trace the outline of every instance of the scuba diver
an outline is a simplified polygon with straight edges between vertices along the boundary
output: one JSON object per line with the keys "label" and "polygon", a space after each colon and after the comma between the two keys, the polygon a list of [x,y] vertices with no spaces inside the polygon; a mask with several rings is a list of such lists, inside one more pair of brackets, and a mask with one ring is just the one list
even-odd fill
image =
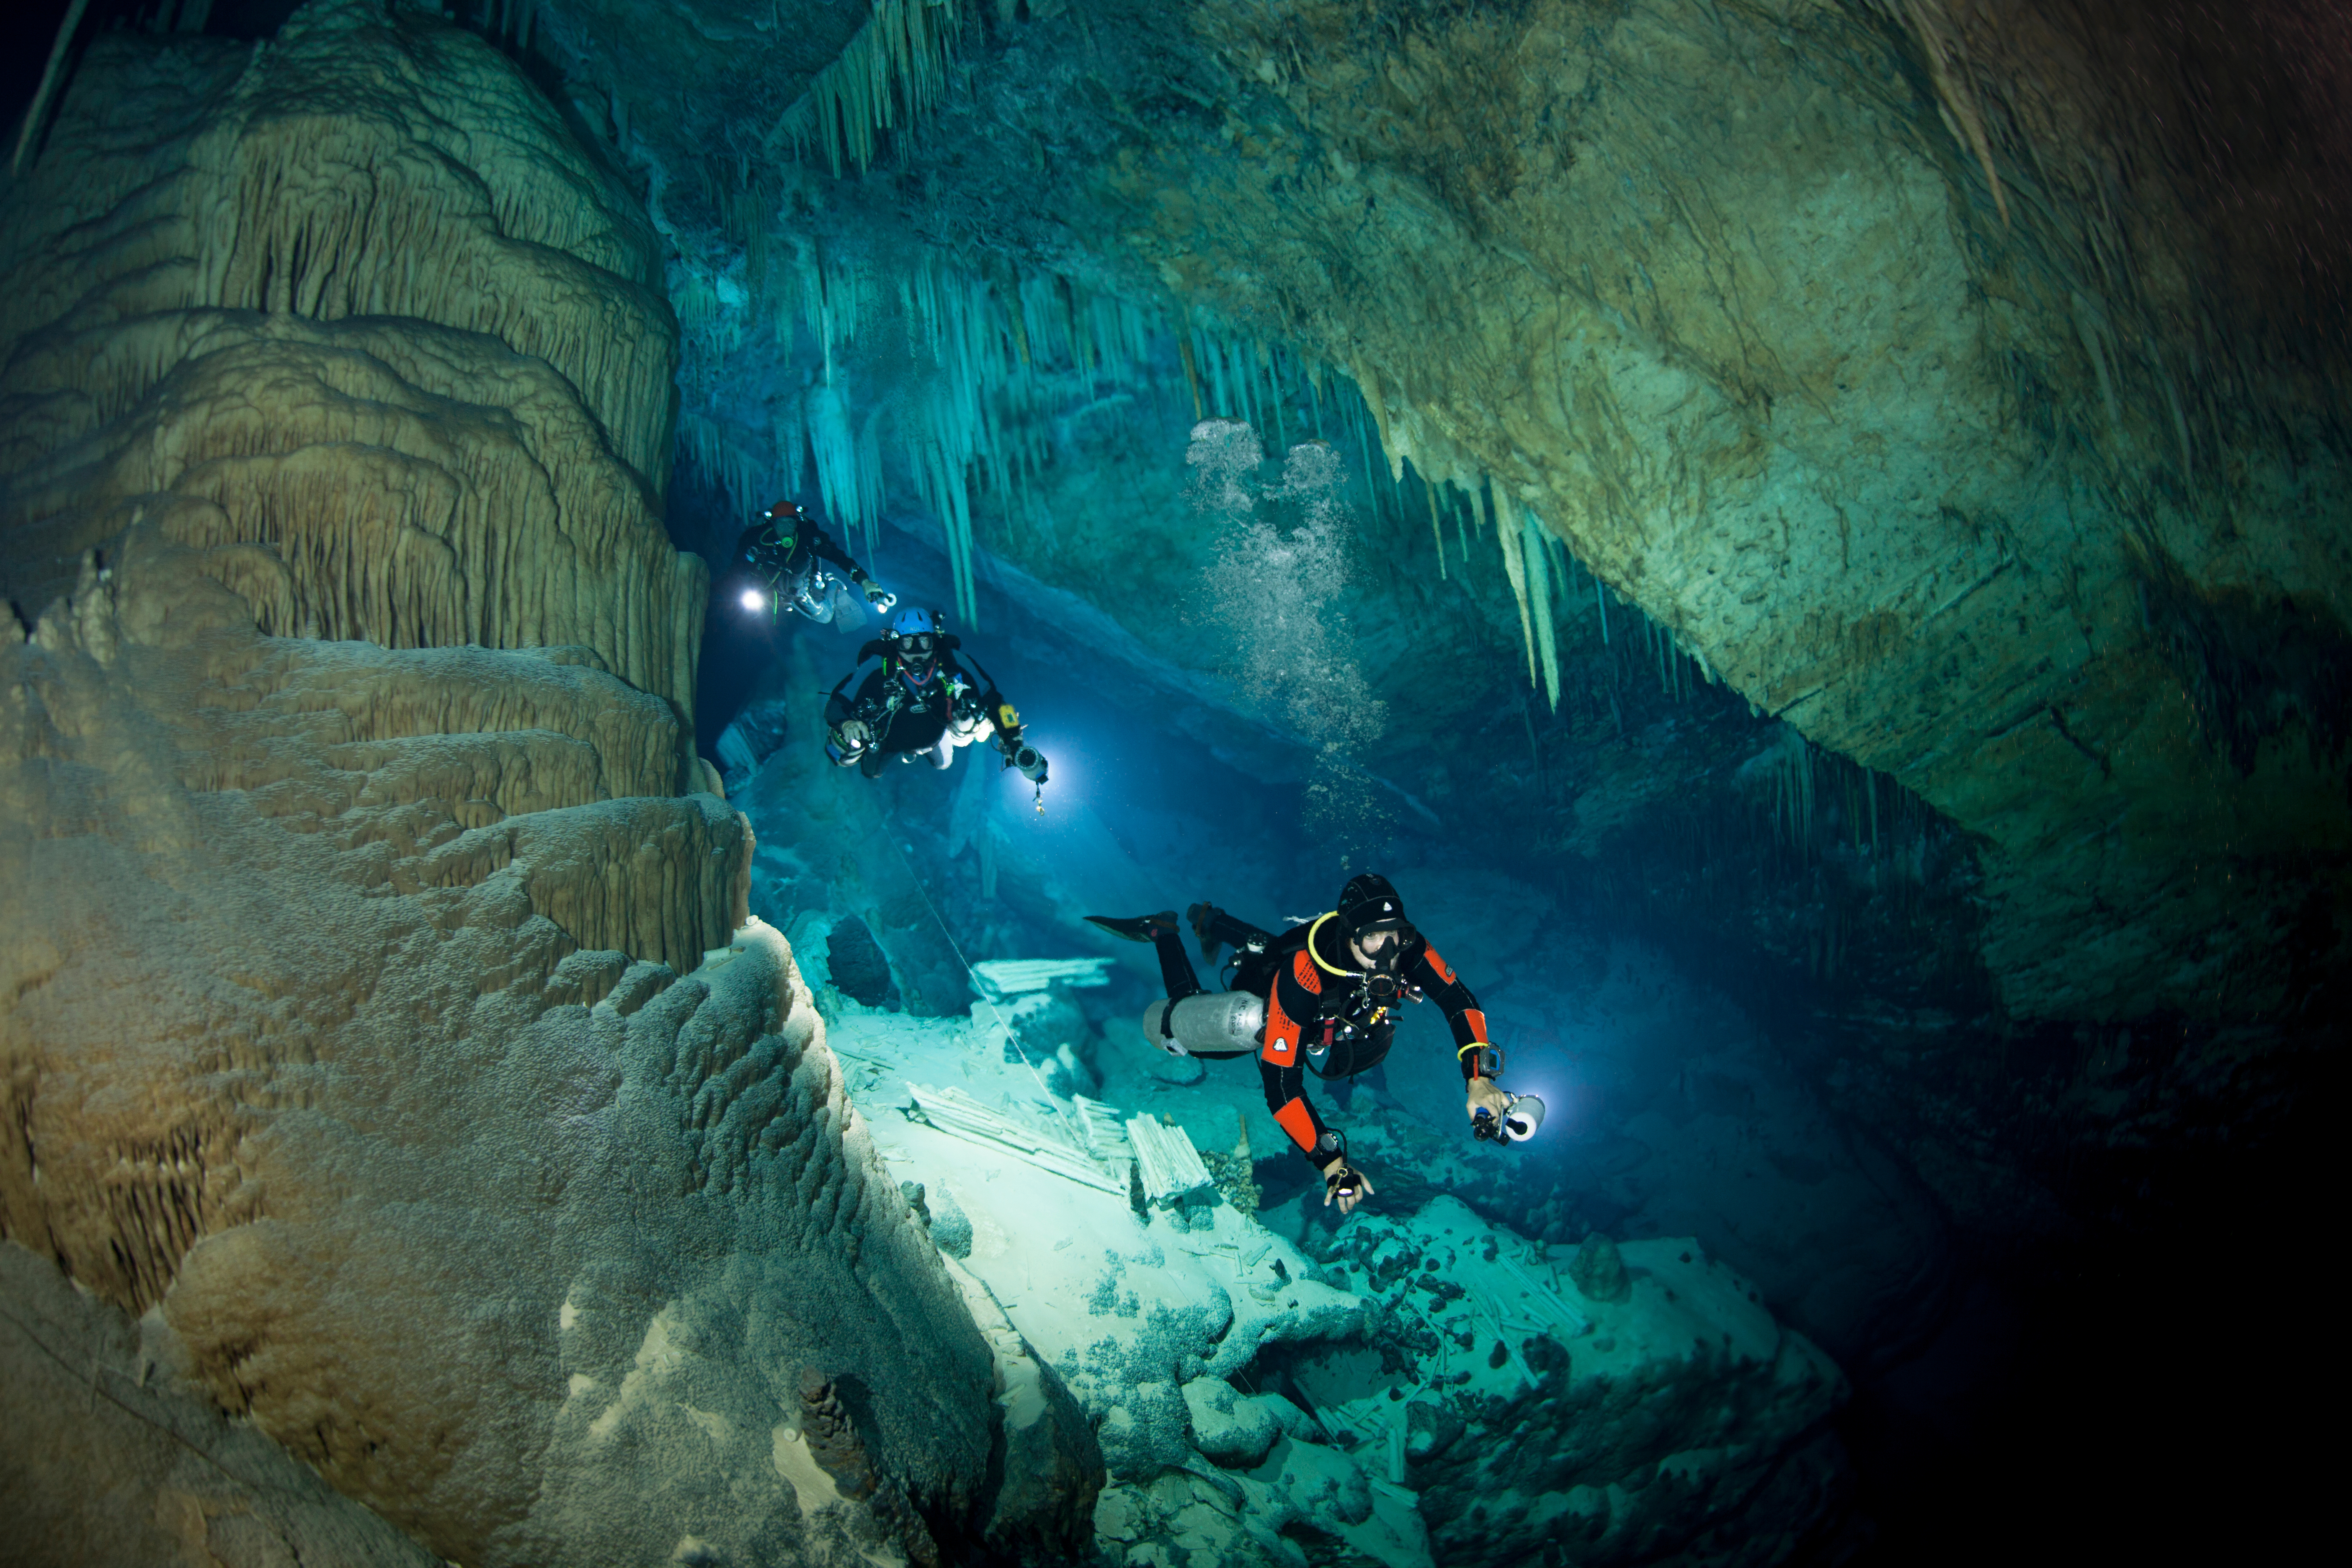
{"label": "scuba diver", "polygon": [[1169,995],[1145,1014],[1145,1034],[1164,1050],[1213,1059],[1256,1054],[1268,1109],[1301,1154],[1324,1177],[1326,1207],[1337,1201],[1343,1216],[1375,1189],[1350,1160],[1343,1135],[1327,1127],[1304,1094],[1306,1068],[1325,1079],[1351,1078],[1382,1062],[1392,1042],[1398,1007],[1433,995],[1445,1012],[1455,1040],[1475,1135],[1504,1142],[1529,1134],[1541,1119],[1540,1102],[1507,1095],[1496,1083],[1502,1055],[1487,1041],[1485,1016],[1475,996],[1405,917],[1400,896],[1385,878],[1367,872],[1348,881],[1335,909],[1277,937],[1202,902],[1187,911],[1206,956],[1228,942],[1236,949],[1231,991],[1206,994],[1183,950],[1173,910],[1137,918],[1085,917],[1114,936],[1155,945]]}
{"label": "scuba diver", "polygon": [[[835,687],[826,703],[827,756],[838,766],[856,765],[868,780],[878,777],[888,756],[910,763],[919,754],[939,770],[950,767],[955,749],[992,737],[1007,767],[1017,769],[1041,791],[1047,775],[1046,759],[1024,741],[1020,716],[982,668],[976,682],[954,657],[961,639],[940,630],[937,612],[919,607],[900,609],[882,636],[860,647],[857,666]],[[854,696],[844,695],[853,680],[859,680]]]}
{"label": "scuba diver", "polygon": [[[741,592],[740,603],[748,612],[768,611],[772,617],[794,612],[820,624],[828,624],[856,603],[848,589],[827,566],[839,568],[879,610],[887,611],[896,598],[876,584],[843,548],[833,541],[801,505],[788,500],[773,504],[740,534],[734,555],[735,567],[752,580]],[[862,616],[845,621],[845,627],[862,624]]]}

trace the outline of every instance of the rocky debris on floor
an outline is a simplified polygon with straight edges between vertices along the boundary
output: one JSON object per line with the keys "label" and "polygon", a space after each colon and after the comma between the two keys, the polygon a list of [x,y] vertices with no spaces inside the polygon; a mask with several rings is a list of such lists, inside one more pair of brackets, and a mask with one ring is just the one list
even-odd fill
{"label": "rocky debris on floor", "polygon": [[[1563,1562],[1769,1562],[1831,1503],[1845,1470],[1824,1425],[1846,1386],[1834,1363],[1762,1306],[1753,1286],[1687,1238],[1545,1247],[1438,1194],[1410,1213],[1370,1207],[1301,1245],[1271,1229],[1213,1180],[1173,1203],[1140,1203],[1029,1157],[1003,1135],[979,1143],[920,1113],[939,1082],[1067,1159],[1089,1147],[1085,1123],[1106,1109],[1059,1098],[992,1045],[1003,1031],[991,1018],[916,1019],[845,1007],[828,1031],[840,1052],[876,1068],[857,1089],[890,1169],[919,1192],[936,1240],[949,1203],[970,1227],[962,1266],[1091,1423],[1108,1478],[1093,1512],[1098,1547],[1122,1564],[1378,1563],[1390,1567],[1524,1563],[1556,1540]],[[1160,1171],[1234,1159],[1149,1112],[1126,1113],[1128,1140],[1144,1136]]]}

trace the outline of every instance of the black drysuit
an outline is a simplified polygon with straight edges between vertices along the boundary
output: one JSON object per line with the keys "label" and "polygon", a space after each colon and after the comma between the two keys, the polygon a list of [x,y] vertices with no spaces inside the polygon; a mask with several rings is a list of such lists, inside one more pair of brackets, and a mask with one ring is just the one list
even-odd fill
{"label": "black drysuit", "polygon": [[830,598],[818,593],[814,580],[820,562],[837,566],[854,583],[863,587],[869,580],[863,569],[813,521],[803,517],[787,530],[772,521],[755,523],[740,534],[734,558],[738,568],[753,575],[774,594],[778,612],[797,608],[814,618],[830,620],[833,611]]}
{"label": "black drysuit", "polygon": [[[866,725],[871,736],[861,768],[871,777],[887,755],[929,752],[936,766],[947,767],[951,758],[942,744],[953,724],[959,741],[976,740],[992,730],[998,747],[1009,754],[1022,734],[1016,713],[983,669],[976,680],[954,657],[961,639],[945,634],[938,638],[936,654],[926,668],[911,668],[887,639],[874,639],[860,647],[858,666],[831,691],[824,714],[829,727],[837,731],[844,721],[856,718]],[[854,697],[845,694],[853,680],[857,682]]]}

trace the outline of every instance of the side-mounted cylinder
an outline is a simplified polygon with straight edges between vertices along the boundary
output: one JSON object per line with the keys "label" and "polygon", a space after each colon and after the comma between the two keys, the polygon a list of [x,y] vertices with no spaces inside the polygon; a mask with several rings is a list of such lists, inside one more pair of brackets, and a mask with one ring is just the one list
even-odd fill
{"label": "side-mounted cylinder", "polygon": [[1221,1052],[1253,1053],[1258,1048],[1265,1017],[1265,999],[1246,991],[1197,994],[1171,1003],[1164,1000],[1152,1003],[1143,1015],[1142,1026],[1147,1040],[1175,1056]]}

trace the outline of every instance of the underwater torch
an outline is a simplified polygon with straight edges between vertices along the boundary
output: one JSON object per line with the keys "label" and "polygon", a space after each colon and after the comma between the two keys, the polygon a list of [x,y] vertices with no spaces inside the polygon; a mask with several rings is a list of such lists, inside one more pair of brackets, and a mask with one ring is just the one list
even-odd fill
{"label": "underwater torch", "polygon": [[[1483,1106],[1473,1112],[1473,1137],[1504,1145],[1531,1137],[1540,1127],[1546,1111],[1543,1101],[1535,1095],[1504,1093],[1504,1107],[1499,1116]],[[1479,1076],[1492,1081],[1499,1077],[1505,1059],[1500,1048],[1487,1043],[1478,1047],[1475,1066]]]}
{"label": "underwater torch", "polygon": [[1034,787],[1033,797],[1037,812],[1042,815],[1042,789],[1048,777],[1048,763],[1043,753],[1026,743],[1022,743],[1004,754],[1005,765],[1021,773]]}
{"label": "underwater torch", "polygon": [[1542,1100],[1531,1094],[1506,1094],[1504,1110],[1499,1118],[1483,1107],[1474,1114],[1474,1137],[1505,1145],[1529,1138],[1540,1126],[1545,1113]]}
{"label": "underwater torch", "polygon": [[740,596],[740,605],[748,613],[757,613],[768,606],[765,595],[758,589],[745,589]]}

